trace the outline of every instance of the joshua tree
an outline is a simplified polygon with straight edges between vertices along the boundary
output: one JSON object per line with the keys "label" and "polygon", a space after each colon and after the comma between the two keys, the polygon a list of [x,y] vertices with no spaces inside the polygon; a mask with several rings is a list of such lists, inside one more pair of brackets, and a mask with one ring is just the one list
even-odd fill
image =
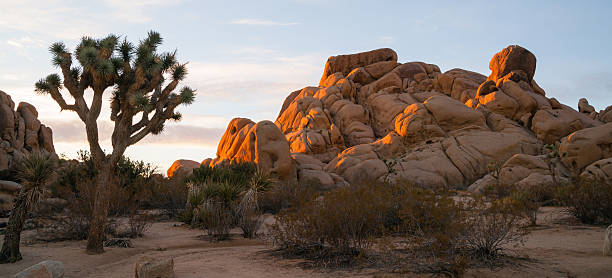
{"label": "joshua tree", "polygon": [[[194,90],[184,86],[179,93],[172,93],[186,76],[186,64],[179,64],[175,58],[176,51],[169,53],[158,53],[157,48],[163,40],[158,33],[152,31],[136,46],[126,40],[119,42],[119,38],[112,34],[102,39],[83,38],[72,55],[62,42],[51,44],[50,51],[53,55],[53,64],[61,69],[63,79],[57,74],[51,74],[35,84],[36,91],[41,94],[48,94],[55,100],[62,110],[72,110],[84,122],[92,160],[98,172],[95,181],[95,190],[94,205],[88,238],[87,251],[92,254],[103,252],[104,229],[109,205],[108,198],[108,191],[114,169],[128,146],[135,144],[150,133],[157,134],[162,133],[166,120],[180,120],[182,115],[174,110],[180,104],[190,105],[195,99]],[[114,122],[114,129],[112,135],[112,152],[106,155],[100,146],[97,121],[101,111],[104,93],[112,93],[110,120]],[[75,102],[68,104],[62,93],[62,88],[66,89]],[[93,94],[90,104],[86,102],[85,94],[91,90]],[[80,65],[73,66],[73,56]]]}
{"label": "joshua tree", "polygon": [[54,168],[55,160],[51,158],[49,154],[37,153],[32,153],[19,163],[17,174],[22,183],[22,187],[19,191],[9,218],[8,225],[5,234],[4,242],[0,254],[0,263],[13,263],[22,259],[19,248],[20,240],[20,235],[24,225],[28,212],[31,211],[45,193],[47,184],[49,183],[54,174]]}

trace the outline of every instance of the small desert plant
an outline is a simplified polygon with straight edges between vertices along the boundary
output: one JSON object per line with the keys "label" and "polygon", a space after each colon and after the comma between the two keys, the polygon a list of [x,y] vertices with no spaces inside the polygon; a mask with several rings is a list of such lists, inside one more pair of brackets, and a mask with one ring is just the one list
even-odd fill
{"label": "small desert plant", "polygon": [[22,259],[19,247],[21,233],[28,214],[44,196],[47,192],[47,187],[54,175],[55,159],[46,153],[35,152],[25,157],[19,164],[17,170],[17,174],[22,184],[22,188],[19,191],[17,197],[14,202],[14,206],[11,212],[5,234],[4,241],[0,254],[0,263],[13,263]]}
{"label": "small desert plant", "polygon": [[612,182],[604,180],[578,179],[575,183],[561,188],[558,194],[560,199],[570,213],[582,222],[588,224],[609,224],[612,220]]}
{"label": "small desert plant", "polygon": [[153,218],[150,214],[146,213],[135,212],[130,214],[128,218],[129,232],[129,237],[134,238],[143,236],[145,232],[151,228]]}
{"label": "small desert plant", "polygon": [[199,219],[201,226],[205,229],[207,229],[210,240],[223,240],[228,238],[230,230],[234,225],[234,217],[231,208],[227,207],[222,201],[214,199],[208,199],[194,211],[195,216]]}
{"label": "small desert plant", "polygon": [[261,214],[260,197],[272,187],[273,182],[269,175],[261,171],[257,171],[253,176],[250,182],[248,189],[242,193],[242,197],[235,210],[237,223],[239,227],[243,230],[243,236],[247,238],[254,238],[257,230],[261,223]]}

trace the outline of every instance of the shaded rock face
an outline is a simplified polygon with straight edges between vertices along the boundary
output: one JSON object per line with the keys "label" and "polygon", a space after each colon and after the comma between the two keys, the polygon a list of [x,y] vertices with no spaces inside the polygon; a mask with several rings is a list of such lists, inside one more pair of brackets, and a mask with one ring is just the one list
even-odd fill
{"label": "shaded rock face", "polygon": [[[374,180],[391,182],[405,180],[422,185],[446,187],[464,188],[487,176],[490,163],[504,165],[501,178],[505,182],[520,182],[527,184],[553,177],[542,159],[544,145],[564,140],[590,150],[593,144],[600,146],[607,145],[601,137],[606,134],[605,119],[612,114],[612,107],[594,115],[588,102],[582,101],[580,112],[546,97],[546,93],[535,81],[536,58],[531,52],[519,46],[512,45],[495,54],[489,64],[492,73],[488,76],[461,69],[452,69],[443,73],[436,65],[419,62],[397,63],[397,53],[389,49],[380,49],[356,54],[335,56],[328,59],[319,85],[292,92],[285,100],[273,128],[270,122],[255,123],[247,119],[237,118],[231,121],[219,145],[216,158],[203,161],[212,165],[235,161],[259,161],[266,168],[293,179],[294,175],[301,182],[317,183],[323,190]],[[610,156],[609,147],[601,147],[598,153],[595,149],[589,159],[580,160],[580,168]],[[567,136],[585,129],[599,130],[588,135],[595,139],[588,143]],[[567,168],[564,164],[557,167],[555,178],[567,176]],[[474,187],[480,187],[494,177],[489,177]],[[254,127],[266,124],[265,132]],[[261,142],[268,146],[265,150]]]}
{"label": "shaded rock face", "polygon": [[20,184],[10,181],[0,180],[0,215],[7,214],[13,208],[13,204],[14,198],[18,193],[22,186]]}
{"label": "shaded rock face", "polygon": [[38,120],[38,113],[35,107],[30,104],[23,102],[19,103],[15,110],[15,104],[7,93],[0,91],[0,170],[7,169],[23,156],[35,151],[41,151],[54,153],[53,136],[51,128],[47,127]]}

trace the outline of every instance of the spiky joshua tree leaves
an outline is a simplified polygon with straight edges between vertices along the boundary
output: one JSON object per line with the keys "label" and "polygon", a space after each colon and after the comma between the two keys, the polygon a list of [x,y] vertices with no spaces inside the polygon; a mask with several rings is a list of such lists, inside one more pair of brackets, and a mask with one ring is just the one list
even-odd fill
{"label": "spiky joshua tree leaves", "polygon": [[[146,38],[135,45],[112,34],[99,40],[84,36],[73,53],[69,52],[64,44],[60,42],[51,45],[50,50],[53,56],[52,63],[61,69],[62,76],[53,73],[35,84],[37,93],[50,95],[62,109],[75,112],[85,124],[92,161],[98,170],[93,211],[88,238],[87,249],[89,253],[103,253],[104,228],[109,205],[107,197],[113,171],[127,147],[137,143],[150,133],[157,134],[161,133],[167,120],[180,120],[181,114],[175,111],[176,107],[182,104],[187,105],[194,101],[194,90],[188,87],[183,87],[176,93],[177,87],[187,74],[186,64],[177,63],[175,52],[165,53],[158,53],[157,48],[163,42],[159,33],[151,31]],[[97,121],[102,107],[103,97],[106,92],[112,93],[110,120],[115,122],[111,140],[113,148],[111,154],[105,154],[100,146]],[[93,93],[89,106],[85,98],[90,88]],[[68,103],[62,91],[67,91],[74,102]]]}

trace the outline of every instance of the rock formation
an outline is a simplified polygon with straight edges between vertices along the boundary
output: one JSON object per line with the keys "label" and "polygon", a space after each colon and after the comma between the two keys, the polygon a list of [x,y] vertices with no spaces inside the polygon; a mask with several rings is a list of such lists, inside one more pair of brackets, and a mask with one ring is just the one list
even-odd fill
{"label": "rock formation", "polygon": [[167,171],[167,175],[168,177],[172,177],[178,174],[189,175],[193,172],[193,169],[198,168],[200,167],[200,163],[197,162],[192,160],[188,160],[180,159],[181,160],[176,160]]}
{"label": "rock formation", "polygon": [[7,169],[20,158],[34,151],[42,151],[55,153],[52,136],[53,136],[51,128],[47,127],[38,120],[38,113],[35,107],[28,103],[24,102],[19,103],[15,111],[15,105],[10,96],[4,92],[0,90],[0,170]]}
{"label": "rock formation", "polygon": [[[550,180],[552,171],[558,172],[555,178],[567,177],[570,170],[581,171],[593,163],[608,163],[611,156],[612,125],[604,124],[612,119],[612,106],[598,113],[585,100],[580,102],[578,111],[547,97],[545,91],[535,82],[536,56],[526,49],[512,44],[495,55],[489,63],[490,76],[460,69],[453,69],[442,73],[438,66],[421,62],[397,63],[397,53],[390,49],[381,49],[356,54],[335,56],[328,59],[319,85],[292,92],[285,100],[274,124],[264,121],[256,124],[245,118],[236,118],[231,121],[219,145],[216,158],[203,160],[202,164],[213,165],[238,161],[253,161],[284,180],[316,183],[324,189],[373,180],[399,181],[404,180],[423,185],[463,188],[499,179],[504,182],[525,184]],[[568,152],[568,156],[554,167],[546,160],[544,145],[561,141],[561,150]],[[593,166],[592,175],[611,175],[605,167]],[[501,166],[499,177],[488,175],[492,164]]]}

